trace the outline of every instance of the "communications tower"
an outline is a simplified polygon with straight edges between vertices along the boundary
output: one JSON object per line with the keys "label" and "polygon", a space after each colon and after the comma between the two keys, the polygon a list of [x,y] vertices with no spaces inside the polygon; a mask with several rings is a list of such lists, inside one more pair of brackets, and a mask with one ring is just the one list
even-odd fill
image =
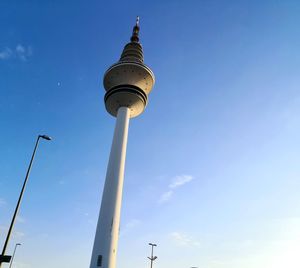
{"label": "communications tower", "polygon": [[144,64],[143,52],[142,47],[139,41],[139,18],[137,17],[136,23],[129,43],[125,45],[120,60],[109,68],[104,75],[104,86],[106,93],[104,98],[106,110],[116,118],[116,122],[109,160],[99,216],[91,259],[90,268],[115,268],[116,264],[116,257],[118,242],[122,196],[125,162],[129,119],[140,115],[144,110],[147,104],[148,99],[148,95],[152,89],[155,80],[154,75],[150,68]]}

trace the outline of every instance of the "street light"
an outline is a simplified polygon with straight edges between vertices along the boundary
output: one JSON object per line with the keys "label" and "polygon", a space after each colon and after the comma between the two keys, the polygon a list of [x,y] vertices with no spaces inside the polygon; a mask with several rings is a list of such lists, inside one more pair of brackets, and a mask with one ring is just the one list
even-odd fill
{"label": "street light", "polygon": [[49,141],[53,139],[52,138],[46,135],[39,135],[39,137]]}
{"label": "street light", "polygon": [[14,258],[17,247],[18,246],[22,245],[19,243],[18,242],[15,246],[13,254],[11,260],[9,268],[11,268]]}
{"label": "street light", "polygon": [[157,259],[157,256],[153,256],[153,248],[157,246],[156,244],[150,243],[149,244],[151,247],[151,257],[148,257],[149,260],[150,258],[150,268],[154,267],[153,266],[153,261]]}
{"label": "street light", "polygon": [[0,256],[0,268],[3,262],[9,263],[11,259],[11,256],[7,255],[5,255],[6,250],[11,234],[15,221],[21,202],[23,195],[27,182],[30,172],[31,168],[35,155],[39,142],[40,138],[50,141],[51,139],[52,138],[46,135],[38,135],[33,152],[27,171],[25,178],[19,197],[13,216],[8,232],[3,248],[2,253]]}

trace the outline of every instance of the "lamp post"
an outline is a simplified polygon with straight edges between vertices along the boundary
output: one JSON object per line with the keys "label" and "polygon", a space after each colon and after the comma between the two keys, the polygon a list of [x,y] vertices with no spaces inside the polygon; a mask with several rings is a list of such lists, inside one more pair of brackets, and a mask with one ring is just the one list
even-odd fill
{"label": "lamp post", "polygon": [[150,243],[149,244],[151,247],[151,257],[148,257],[149,260],[150,258],[150,268],[154,267],[153,266],[153,261],[157,259],[157,256],[153,256],[153,248],[157,246],[156,244]]}
{"label": "lamp post", "polygon": [[0,256],[0,268],[1,268],[3,262],[5,262],[9,263],[11,259],[11,256],[7,255],[5,255],[7,246],[10,238],[11,234],[15,221],[21,202],[23,195],[29,176],[31,168],[35,155],[39,142],[41,138],[50,141],[51,139],[52,138],[46,135],[38,135],[33,152],[27,171],[25,178],[19,197],[13,216],[7,235],[3,248],[2,253]]}
{"label": "lamp post", "polygon": [[9,268],[13,267],[12,266],[12,265],[14,258],[17,247],[18,246],[22,245],[19,243],[18,242],[15,246],[13,254],[11,260]]}

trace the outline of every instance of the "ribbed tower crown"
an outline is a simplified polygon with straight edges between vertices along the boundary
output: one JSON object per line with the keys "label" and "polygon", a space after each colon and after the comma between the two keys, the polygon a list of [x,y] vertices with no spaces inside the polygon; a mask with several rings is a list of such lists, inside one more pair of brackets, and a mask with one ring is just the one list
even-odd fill
{"label": "ribbed tower crown", "polygon": [[143,63],[144,59],[143,54],[143,50],[141,45],[139,42],[139,29],[140,31],[139,24],[139,18],[137,18],[136,25],[134,26],[132,35],[130,40],[132,41],[125,46],[120,59],[120,62],[138,62]]}
{"label": "ribbed tower crown", "polygon": [[148,96],[154,84],[154,75],[150,68],[144,64],[143,50],[139,40],[139,33],[140,29],[139,22],[139,18],[137,18],[135,26],[133,28],[133,32],[129,43],[125,45],[120,60],[108,69],[104,76],[104,86],[106,91],[105,98],[105,103],[107,111],[115,117],[119,107],[129,107],[131,111],[131,117],[134,117],[142,113],[147,103]]}

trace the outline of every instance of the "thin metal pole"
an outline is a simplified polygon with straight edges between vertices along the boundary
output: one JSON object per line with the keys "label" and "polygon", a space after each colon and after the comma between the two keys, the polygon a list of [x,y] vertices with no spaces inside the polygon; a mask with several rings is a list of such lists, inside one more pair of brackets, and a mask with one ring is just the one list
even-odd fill
{"label": "thin metal pole", "polygon": [[17,247],[18,246],[22,244],[18,243],[15,245],[15,246],[11,261],[9,267],[10,268],[12,267],[12,265],[14,258]]}
{"label": "thin metal pole", "polygon": [[154,245],[151,245],[151,249],[152,247],[151,252],[151,268],[153,267],[153,251]]}
{"label": "thin metal pole", "polygon": [[[41,136],[39,135],[37,138],[34,149],[27,172],[25,178],[20,195],[14,212],[13,216],[8,232],[3,248],[2,253],[2,255],[5,255],[6,250],[11,234],[15,221],[17,215],[21,202],[26,185],[30,172],[31,168],[35,155],[38,145],[39,141]],[[1,262],[0,264],[0,268],[1,268],[2,264]]]}
{"label": "thin metal pole", "polygon": [[149,244],[151,247],[151,257],[147,257],[150,259],[150,268],[154,267],[153,266],[153,261],[157,259],[157,256],[153,256],[153,251],[155,246],[158,246],[156,244],[150,243]]}

